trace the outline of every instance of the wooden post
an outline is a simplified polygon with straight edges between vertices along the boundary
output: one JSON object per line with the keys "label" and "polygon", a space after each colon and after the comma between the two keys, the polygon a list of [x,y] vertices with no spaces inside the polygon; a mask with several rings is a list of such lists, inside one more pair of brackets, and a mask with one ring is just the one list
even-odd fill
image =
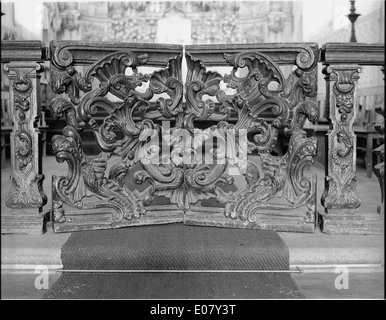
{"label": "wooden post", "polygon": [[321,215],[323,232],[339,234],[374,234],[383,233],[384,223],[376,214],[369,214],[358,210],[361,203],[356,188],[358,183],[356,173],[356,136],[353,129],[353,125],[356,117],[355,102],[357,85],[362,65],[378,65],[383,64],[384,57],[382,57],[383,46],[358,44],[331,43],[323,46],[322,57],[325,67],[324,72],[327,86],[326,97],[330,127],[328,134],[326,150],[327,160],[325,167],[325,189],[321,198],[321,202],[325,209],[325,213]]}
{"label": "wooden post", "polygon": [[322,196],[322,203],[325,208],[327,214],[352,214],[360,205],[360,201],[356,189],[357,184],[356,169],[356,138],[353,129],[353,124],[356,116],[355,103],[355,93],[361,68],[357,65],[330,65],[323,70],[326,75],[327,89],[327,102],[328,114],[330,122],[330,129],[328,133],[327,154],[327,162],[325,165],[325,190]]}
{"label": "wooden post", "polygon": [[42,161],[39,147],[41,137],[37,127],[41,113],[40,96],[40,73],[42,69],[41,62],[45,59],[46,49],[43,43],[39,41],[3,41],[2,46],[1,62],[5,63],[4,69],[7,73],[10,83],[9,90],[10,104],[12,112],[12,118],[14,125],[10,137],[11,163],[10,190],[5,200],[5,204],[9,209],[1,213],[2,233],[40,233],[44,232],[42,208],[47,202],[47,198],[43,191],[42,184],[44,177],[42,173]]}

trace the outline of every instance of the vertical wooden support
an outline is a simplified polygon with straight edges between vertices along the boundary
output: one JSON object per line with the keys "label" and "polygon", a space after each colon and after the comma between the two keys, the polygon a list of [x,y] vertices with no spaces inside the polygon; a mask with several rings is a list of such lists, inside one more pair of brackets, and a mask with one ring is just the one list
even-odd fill
{"label": "vertical wooden support", "polygon": [[327,105],[330,122],[330,129],[328,133],[327,155],[327,162],[325,168],[325,188],[322,198],[322,202],[327,214],[352,214],[360,205],[360,201],[356,189],[357,184],[356,169],[356,138],[353,129],[353,124],[356,116],[355,103],[355,93],[361,67],[357,65],[330,65],[323,70],[326,75],[327,89]]}
{"label": "vertical wooden support", "polygon": [[356,137],[352,127],[356,116],[355,103],[357,86],[362,65],[384,65],[383,45],[351,44],[329,43],[324,45],[321,54],[321,59],[325,66],[324,72],[326,81],[326,97],[330,129],[327,135],[325,178],[325,189],[320,200],[326,211],[321,216],[323,232],[333,234],[382,234],[384,230],[384,221],[375,213],[361,212],[359,208],[361,204],[357,191],[356,160]]}
{"label": "vertical wooden support", "polygon": [[45,51],[44,44],[39,41],[6,41],[2,46],[2,62],[6,63],[4,68],[9,78],[10,87],[9,91],[12,114],[12,118],[14,125],[10,135],[11,149],[11,179],[10,190],[4,202],[9,209],[1,213],[2,233],[40,233],[44,231],[42,211],[42,207],[46,204],[47,198],[43,190],[42,184],[44,177],[42,173],[42,160],[39,147],[41,137],[37,127],[41,113],[40,96],[40,74],[42,67],[40,63],[44,59]]}

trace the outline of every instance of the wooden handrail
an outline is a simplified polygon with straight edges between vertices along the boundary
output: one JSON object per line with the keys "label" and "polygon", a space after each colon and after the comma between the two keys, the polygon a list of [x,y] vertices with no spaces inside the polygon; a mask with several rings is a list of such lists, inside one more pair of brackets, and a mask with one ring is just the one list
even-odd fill
{"label": "wooden handrail", "polygon": [[5,41],[1,41],[1,63],[6,63],[19,61],[22,62],[32,61],[33,62],[42,62],[49,59],[48,53],[48,49],[43,41],[23,41],[7,40]]}
{"label": "wooden handrail", "polygon": [[357,64],[363,66],[384,66],[385,55],[384,44],[375,44],[353,43],[325,43],[321,49],[320,62],[323,62],[325,64]]}

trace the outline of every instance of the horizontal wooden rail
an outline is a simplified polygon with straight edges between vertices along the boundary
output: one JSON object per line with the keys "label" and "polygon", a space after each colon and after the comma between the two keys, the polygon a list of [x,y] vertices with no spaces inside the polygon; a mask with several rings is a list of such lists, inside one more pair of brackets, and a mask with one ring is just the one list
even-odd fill
{"label": "horizontal wooden rail", "polygon": [[319,61],[328,64],[357,64],[363,66],[383,66],[385,58],[384,44],[375,44],[353,43],[327,43],[322,46]]}

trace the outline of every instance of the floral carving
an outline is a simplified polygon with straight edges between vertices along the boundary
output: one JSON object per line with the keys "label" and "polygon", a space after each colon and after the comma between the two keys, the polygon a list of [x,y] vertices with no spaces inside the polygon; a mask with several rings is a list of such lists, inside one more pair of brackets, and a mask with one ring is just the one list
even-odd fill
{"label": "floral carving", "polygon": [[355,85],[350,81],[337,81],[333,86],[333,90],[335,95],[336,103],[336,107],[341,115],[341,119],[342,121],[346,121],[348,117],[348,114],[352,112],[353,106],[353,95],[355,87]]}
{"label": "floral carving", "polygon": [[53,201],[53,218],[55,222],[62,223],[66,221],[66,218],[64,212],[63,206],[63,202],[61,201]]}
{"label": "floral carving", "polygon": [[22,78],[18,81],[15,81],[13,86],[14,90],[14,105],[18,115],[18,119],[21,124],[25,123],[26,119],[26,113],[30,108],[30,97],[33,87],[32,88],[32,83],[30,79]]}
{"label": "floral carving", "polygon": [[31,163],[33,157],[32,146],[32,140],[30,134],[24,131],[21,132],[17,134],[18,139],[16,143],[15,157],[19,162],[19,168],[22,172],[26,169],[27,165]]}

